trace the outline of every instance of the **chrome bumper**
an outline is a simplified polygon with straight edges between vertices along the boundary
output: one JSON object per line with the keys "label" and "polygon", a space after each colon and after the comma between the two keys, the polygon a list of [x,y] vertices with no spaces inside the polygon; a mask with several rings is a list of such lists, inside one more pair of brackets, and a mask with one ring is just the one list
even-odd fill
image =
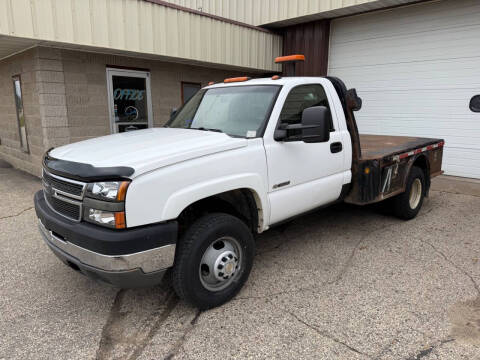
{"label": "chrome bumper", "polygon": [[94,252],[71,243],[60,238],[47,229],[45,227],[41,221],[39,221],[39,228],[44,239],[50,247],[54,247],[59,249],[64,253],[74,258],[82,264],[104,271],[112,272],[127,271],[139,269],[146,274],[164,270],[172,266],[174,262],[175,251],[176,245],[172,244],[136,253],[121,255],[106,255]]}

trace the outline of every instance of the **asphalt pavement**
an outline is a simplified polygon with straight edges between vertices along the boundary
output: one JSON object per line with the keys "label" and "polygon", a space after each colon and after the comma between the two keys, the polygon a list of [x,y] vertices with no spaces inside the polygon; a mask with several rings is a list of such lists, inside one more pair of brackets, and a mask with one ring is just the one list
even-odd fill
{"label": "asphalt pavement", "polygon": [[434,180],[432,190],[417,219],[406,222],[384,214],[375,207],[359,207],[342,204],[313,213],[271,230],[259,237],[253,270],[245,287],[232,301],[216,309],[201,312],[177,299],[168,281],[152,289],[120,290],[92,281],[62,264],[48,249],[38,232],[32,201],[34,192],[42,187],[39,179],[14,169],[0,168],[0,359],[227,359],[231,358],[274,359],[480,359],[480,182],[443,177]]}

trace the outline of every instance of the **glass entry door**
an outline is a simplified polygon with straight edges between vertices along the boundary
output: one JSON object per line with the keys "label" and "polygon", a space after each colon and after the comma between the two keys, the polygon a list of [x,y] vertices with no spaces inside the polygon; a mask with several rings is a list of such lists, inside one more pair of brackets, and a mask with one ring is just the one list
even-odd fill
{"label": "glass entry door", "polygon": [[150,87],[150,72],[118,69],[107,69],[108,94],[109,102],[109,110],[111,129],[112,133],[116,133],[136,130],[151,127],[153,122],[152,115],[152,109]]}

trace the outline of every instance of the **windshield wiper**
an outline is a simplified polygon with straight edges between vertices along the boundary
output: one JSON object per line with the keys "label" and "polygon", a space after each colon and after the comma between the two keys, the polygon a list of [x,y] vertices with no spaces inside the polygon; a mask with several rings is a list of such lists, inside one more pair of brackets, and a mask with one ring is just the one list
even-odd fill
{"label": "windshield wiper", "polygon": [[196,130],[207,131],[218,132],[223,133],[223,131],[219,129],[211,128],[200,127],[196,128],[190,128]]}

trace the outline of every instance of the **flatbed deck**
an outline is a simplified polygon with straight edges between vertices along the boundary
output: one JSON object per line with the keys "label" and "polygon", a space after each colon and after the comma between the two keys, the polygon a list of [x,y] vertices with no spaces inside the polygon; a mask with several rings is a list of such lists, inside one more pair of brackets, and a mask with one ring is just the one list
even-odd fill
{"label": "flatbed deck", "polygon": [[442,139],[399,136],[375,135],[365,134],[360,134],[360,145],[362,154],[361,159],[364,160],[370,160],[381,159],[395,155],[399,153],[403,153],[440,142]]}
{"label": "flatbed deck", "polygon": [[430,178],[441,174],[442,148],[444,143],[443,139],[400,136],[361,134],[358,136],[361,155],[353,166],[354,172],[351,191],[344,200],[347,202],[362,205],[380,201],[399,194],[405,191],[409,172],[414,163],[425,170],[425,183],[427,192],[430,184]]}

